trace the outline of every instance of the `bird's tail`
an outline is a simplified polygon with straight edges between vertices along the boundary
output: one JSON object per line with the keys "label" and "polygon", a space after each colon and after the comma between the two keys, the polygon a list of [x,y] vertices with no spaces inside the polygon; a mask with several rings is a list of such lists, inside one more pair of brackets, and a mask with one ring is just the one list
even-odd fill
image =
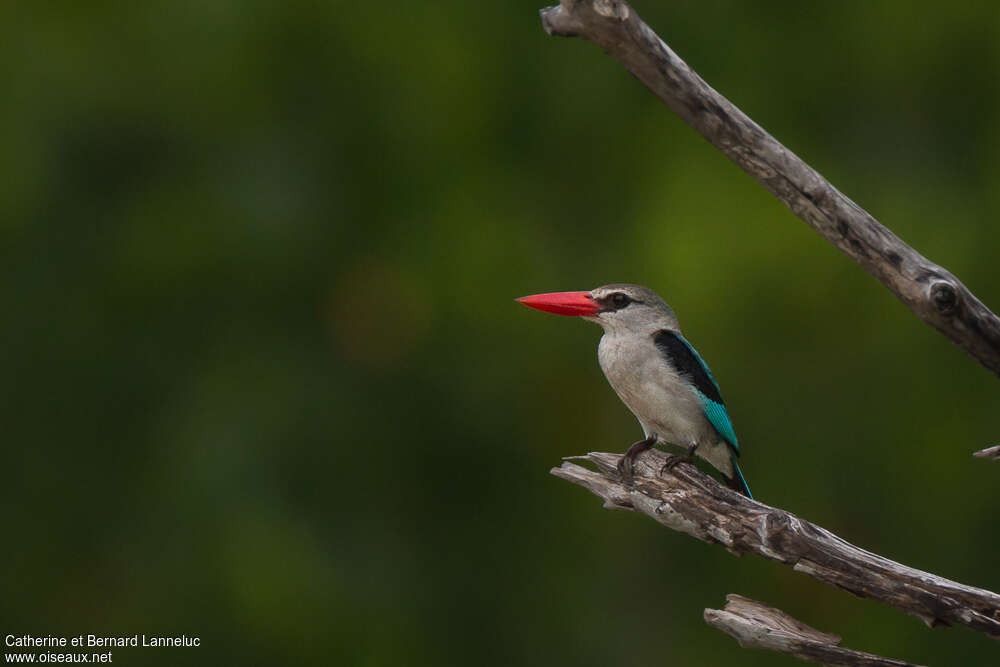
{"label": "bird's tail", "polygon": [[745,479],[739,466],[735,456],[731,458],[733,469],[733,477],[727,477],[723,475],[728,487],[738,492],[743,494],[752,500],[753,497]]}

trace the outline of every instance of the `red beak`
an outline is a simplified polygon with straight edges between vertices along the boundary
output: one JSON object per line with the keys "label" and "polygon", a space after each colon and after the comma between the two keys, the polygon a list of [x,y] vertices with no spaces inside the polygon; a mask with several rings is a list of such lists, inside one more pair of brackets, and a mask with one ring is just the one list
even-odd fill
{"label": "red beak", "polygon": [[568,316],[582,316],[593,315],[599,312],[600,308],[594,300],[590,297],[588,292],[579,291],[577,292],[564,292],[541,294],[527,296],[516,299],[521,304],[541,311]]}

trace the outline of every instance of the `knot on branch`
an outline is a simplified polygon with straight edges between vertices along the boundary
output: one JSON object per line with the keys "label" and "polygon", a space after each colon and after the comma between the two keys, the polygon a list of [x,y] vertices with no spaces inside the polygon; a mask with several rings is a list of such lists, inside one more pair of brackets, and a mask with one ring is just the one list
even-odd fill
{"label": "knot on branch", "polygon": [[606,18],[612,18],[621,21],[627,19],[630,13],[630,8],[626,3],[615,0],[594,0],[592,7],[596,13]]}
{"label": "knot on branch", "polygon": [[942,315],[950,315],[956,310],[959,302],[959,295],[955,286],[950,282],[943,280],[938,280],[931,284],[930,289],[930,299],[938,313]]}
{"label": "knot on branch", "polygon": [[560,5],[543,8],[540,12],[543,27],[549,35],[572,37],[600,30],[598,23],[604,19],[622,23],[631,16],[631,9],[628,4],[620,0],[563,0]]}

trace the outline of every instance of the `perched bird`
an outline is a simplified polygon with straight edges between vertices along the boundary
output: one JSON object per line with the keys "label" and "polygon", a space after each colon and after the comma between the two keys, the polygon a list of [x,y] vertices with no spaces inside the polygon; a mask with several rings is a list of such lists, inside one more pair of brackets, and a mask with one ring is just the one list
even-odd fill
{"label": "perched bird", "polygon": [[674,311],[658,295],[647,287],[629,284],[610,284],[589,291],[552,293],[520,297],[517,301],[531,308],[562,315],[575,316],[600,324],[604,331],[598,347],[599,363],[607,379],[620,398],[640,422],[645,438],[633,444],[619,461],[618,468],[627,482],[631,483],[634,461],[639,454],[657,443],[677,445],[687,450],[687,457],[672,457],[666,465],[671,466],[698,455],[721,472],[728,486],[753,498],[737,462],[740,452],[737,438],[717,384],[709,368],[695,349],[682,335]]}

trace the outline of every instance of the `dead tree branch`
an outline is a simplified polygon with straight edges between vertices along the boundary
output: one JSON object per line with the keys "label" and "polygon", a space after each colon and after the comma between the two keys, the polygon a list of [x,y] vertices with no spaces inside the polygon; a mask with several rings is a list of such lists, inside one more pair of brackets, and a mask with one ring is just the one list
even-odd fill
{"label": "dead tree branch", "polygon": [[994,460],[1000,460],[1000,445],[996,445],[974,452],[974,456],[982,458],[988,458]]}
{"label": "dead tree branch", "polygon": [[1000,639],[1000,595],[984,589],[967,586],[930,573],[911,568],[859,548],[824,529],[787,512],[746,498],[728,489],[687,463],[659,474],[666,460],[664,453],[652,449],[637,459],[633,487],[624,486],[616,468],[619,454],[595,453],[573,458],[591,461],[598,469],[590,470],[567,460],[551,474],[582,486],[603,499],[605,507],[639,511],[668,527],[710,543],[720,544],[735,555],[751,553],[786,564],[823,582],[842,588],[860,597],[875,599],[921,619],[929,626],[960,624]]}
{"label": "dead tree branch", "polygon": [[627,3],[619,0],[561,0],[561,5],[541,10],[542,25],[550,35],[579,36],[598,45],[655,93],[665,104],[808,224],[886,286],[921,319],[937,329],[990,371],[1000,376],[1000,319],[947,270],[923,257],[836,188],[699,77],[647,26]]}
{"label": "dead tree branch", "polygon": [[757,601],[730,593],[724,610],[705,609],[704,618],[709,625],[730,635],[744,648],[761,648],[791,655],[806,661],[829,665],[852,667],[919,667],[910,663],[840,647],[841,637],[818,631],[775,608]]}

